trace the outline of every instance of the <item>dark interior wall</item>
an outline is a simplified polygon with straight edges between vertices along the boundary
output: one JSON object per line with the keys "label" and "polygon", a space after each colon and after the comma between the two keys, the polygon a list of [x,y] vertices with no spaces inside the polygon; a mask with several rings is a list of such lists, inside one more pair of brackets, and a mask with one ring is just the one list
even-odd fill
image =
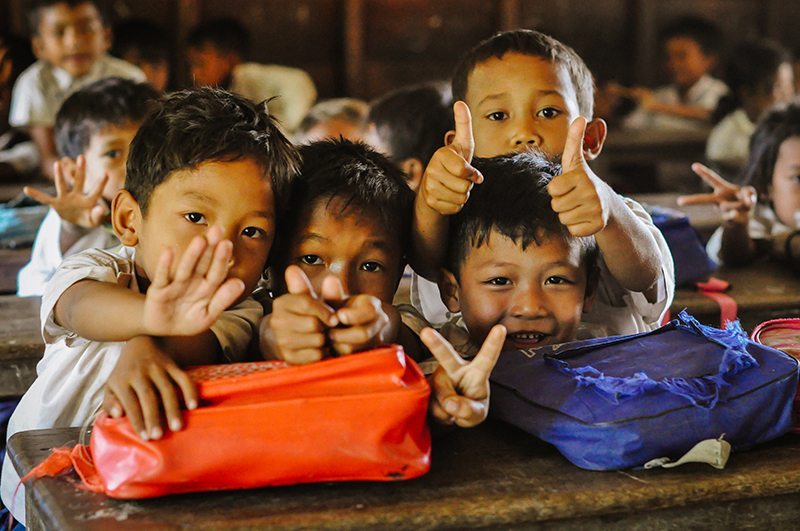
{"label": "dark interior wall", "polygon": [[[792,49],[800,47],[800,2],[777,0],[356,0],[110,0],[111,9],[117,17],[145,17],[165,27],[174,48],[173,62],[179,86],[187,81],[185,59],[180,52],[188,30],[197,22],[219,16],[235,16],[250,30],[253,44],[252,59],[260,62],[284,64],[306,69],[316,81],[321,97],[348,95],[371,98],[399,85],[431,79],[448,79],[461,52],[498,30],[522,27],[544,30],[574,47],[586,60],[599,80],[615,79],[625,83],[652,85],[662,81],[657,40],[658,28],[676,16],[693,13],[704,16],[721,26],[727,44],[744,37],[773,37]],[[0,0],[0,28],[25,33],[23,0]]]}

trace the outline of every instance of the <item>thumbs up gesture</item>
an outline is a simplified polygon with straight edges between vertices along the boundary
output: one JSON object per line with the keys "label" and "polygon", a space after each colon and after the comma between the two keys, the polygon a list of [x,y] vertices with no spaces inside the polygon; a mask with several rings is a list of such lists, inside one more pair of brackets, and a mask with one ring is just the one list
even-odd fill
{"label": "thumbs up gesture", "polygon": [[474,152],[474,140],[472,130],[471,115],[468,107],[462,100],[454,103],[455,136],[452,143],[437,150],[427,165],[420,187],[420,194],[426,205],[441,215],[451,215],[460,211],[466,202],[473,185],[483,182],[483,176],[471,164]]}
{"label": "thumbs up gesture", "polygon": [[583,139],[587,124],[586,118],[580,116],[574,120],[569,129],[562,158],[562,174],[553,178],[546,188],[551,198],[551,206],[558,215],[560,222],[576,237],[593,235],[601,231],[607,226],[611,208],[611,199],[613,192],[608,185],[595,175],[586,162],[583,151]]}

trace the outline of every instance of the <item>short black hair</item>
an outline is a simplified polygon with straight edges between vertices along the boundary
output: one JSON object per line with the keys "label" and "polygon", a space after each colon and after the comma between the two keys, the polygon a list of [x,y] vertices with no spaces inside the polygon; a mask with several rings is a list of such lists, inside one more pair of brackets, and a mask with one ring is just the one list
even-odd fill
{"label": "short black hair", "polygon": [[698,44],[704,54],[709,55],[717,54],[721,46],[721,41],[722,37],[718,27],[706,19],[694,16],[682,16],[673,20],[661,29],[659,36],[659,42],[664,43],[671,38],[684,37],[692,40]]}
{"label": "short black hair", "polygon": [[41,21],[41,11],[59,4],[65,4],[71,8],[84,4],[92,4],[96,9],[104,26],[108,26],[110,18],[108,8],[106,4],[103,0],[28,0],[26,3],[26,12],[29,29],[31,35],[38,35]]}
{"label": "short black hair", "polygon": [[464,100],[467,94],[469,77],[475,67],[491,58],[501,59],[505,54],[510,52],[542,58],[565,68],[573,85],[575,91],[580,113],[588,119],[593,119],[594,93],[594,81],[590,70],[575,50],[552,37],[534,30],[520,29],[500,32],[481,42],[463,55],[457,66],[452,79],[452,92],[454,100]]}
{"label": "short black hair", "polygon": [[279,254],[285,254],[291,241],[299,229],[298,224],[306,212],[321,200],[339,199],[343,201],[343,210],[354,208],[366,215],[375,216],[391,235],[397,235],[403,257],[398,257],[403,263],[409,250],[412,212],[415,195],[407,185],[403,171],[386,157],[362,142],[354,142],[342,138],[322,140],[298,147],[302,161],[299,176],[293,182],[287,208],[287,230],[278,235]]}
{"label": "short black hair", "polygon": [[169,61],[169,44],[166,37],[166,32],[155,24],[145,19],[127,19],[116,24],[113,31],[114,39],[112,53],[117,57],[123,58],[127,53],[136,52],[146,62],[152,64]]}
{"label": "short black hair", "polygon": [[769,188],[772,182],[776,162],[781,145],[786,139],[800,135],[800,101],[796,100],[791,103],[775,107],[767,112],[758,122],[755,130],[750,139],[750,151],[748,160],[743,170],[742,182],[755,188],[762,199],[767,199]]}
{"label": "short black hair", "polygon": [[712,122],[716,123],[742,105],[741,95],[743,91],[767,93],[772,92],[779,68],[782,64],[791,62],[790,55],[788,51],[775,42],[770,40],[748,41],[740,43],[734,47],[730,54],[724,70],[723,80],[730,90],[727,94],[720,99],[712,116]]}
{"label": "short black hair", "polygon": [[162,97],[153,112],[144,120],[132,142],[127,162],[125,187],[137,201],[142,211],[146,213],[151,193],[175,171],[194,168],[206,162],[230,162],[248,158],[254,160],[264,171],[265,178],[271,180],[278,220],[292,180],[299,164],[297,151],[282,133],[275,120],[267,112],[265,103],[258,104],[219,88],[199,87],[172,93]]}
{"label": "short black hair", "polygon": [[187,39],[187,46],[191,48],[200,48],[207,44],[211,44],[222,53],[236,53],[243,61],[248,57],[250,46],[250,37],[248,31],[240,22],[233,18],[218,18],[201,23],[191,30]]}
{"label": "short black hair", "polygon": [[513,240],[525,250],[531,243],[539,244],[545,238],[556,237],[568,241],[579,239],[584,249],[584,259],[589,273],[595,268],[598,250],[594,237],[578,238],[571,235],[551,207],[551,199],[546,187],[552,178],[562,172],[560,166],[546,159],[542,154],[535,151],[529,151],[490,158],[475,158],[471,164],[483,174],[484,181],[472,189],[471,194],[463,209],[451,219],[449,243],[447,251],[446,266],[458,279],[461,267],[472,249],[480,247],[487,242],[492,232],[495,231]]}
{"label": "short black hair", "polygon": [[108,126],[123,126],[130,123],[137,124],[143,120],[152,104],[158,99],[158,94],[149,84],[116,77],[111,77],[96,81],[83,87],[72,94],[63,102],[55,118],[54,135],[57,150],[60,155],[75,158],[86,151],[93,135]]}
{"label": "short black hair", "polygon": [[389,155],[396,161],[402,161],[413,157],[427,164],[435,151],[444,145],[444,135],[455,127],[450,94],[437,85],[430,83],[399,88],[386,94],[372,103],[370,107],[369,122],[375,125],[377,135],[389,151]]}

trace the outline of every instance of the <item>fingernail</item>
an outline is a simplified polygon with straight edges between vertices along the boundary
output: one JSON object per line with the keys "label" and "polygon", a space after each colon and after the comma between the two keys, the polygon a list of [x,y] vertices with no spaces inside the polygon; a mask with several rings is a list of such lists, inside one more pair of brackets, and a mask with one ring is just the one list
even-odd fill
{"label": "fingernail", "polygon": [[181,420],[177,419],[173,419],[170,423],[170,429],[173,431],[177,431],[181,430],[182,426]]}
{"label": "fingernail", "polygon": [[338,325],[339,323],[339,319],[335,316],[337,315],[334,315],[329,319],[328,324],[330,327],[334,327]]}
{"label": "fingernail", "polygon": [[112,407],[110,413],[113,418],[117,418],[117,417],[121,416],[121,412],[119,408],[117,407]]}
{"label": "fingernail", "polygon": [[147,441],[149,440],[149,436],[146,431],[145,432],[144,430],[139,433],[141,439],[145,441]]}
{"label": "fingernail", "polygon": [[444,409],[450,414],[452,415],[456,413],[458,409],[458,408],[457,404],[453,401],[446,401],[444,405]]}
{"label": "fingernail", "polygon": [[189,400],[186,405],[188,409],[192,410],[197,408],[197,404],[196,401],[192,400]]}
{"label": "fingernail", "polygon": [[151,430],[151,438],[155,440],[159,439],[162,437],[163,433],[161,429],[161,428],[156,427]]}

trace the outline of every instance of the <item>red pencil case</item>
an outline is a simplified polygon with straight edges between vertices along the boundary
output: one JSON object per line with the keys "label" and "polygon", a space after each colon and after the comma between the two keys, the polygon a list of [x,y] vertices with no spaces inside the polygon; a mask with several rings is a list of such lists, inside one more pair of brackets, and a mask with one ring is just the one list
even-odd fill
{"label": "red pencil case", "polygon": [[[775,348],[799,360],[800,360],[800,319],[794,318],[784,318],[766,321],[758,325],[753,331],[751,335],[751,339],[756,342]],[[798,388],[798,392],[795,398],[793,411],[794,419],[794,426],[791,431],[795,433],[800,433],[800,388]]]}
{"label": "red pencil case", "polygon": [[198,384],[201,406],[184,414],[184,429],[151,442],[140,439],[126,418],[114,419],[102,414],[95,421],[88,450],[80,446],[71,452],[73,464],[89,489],[122,499],[143,498],[197,491],[234,489],[313,482],[360,480],[389,481],[409,479],[427,473],[430,463],[430,436],[426,420],[430,389],[419,367],[397,345],[360,354],[331,359],[304,366],[288,366],[281,362],[260,362],[199,367],[189,371]]}

